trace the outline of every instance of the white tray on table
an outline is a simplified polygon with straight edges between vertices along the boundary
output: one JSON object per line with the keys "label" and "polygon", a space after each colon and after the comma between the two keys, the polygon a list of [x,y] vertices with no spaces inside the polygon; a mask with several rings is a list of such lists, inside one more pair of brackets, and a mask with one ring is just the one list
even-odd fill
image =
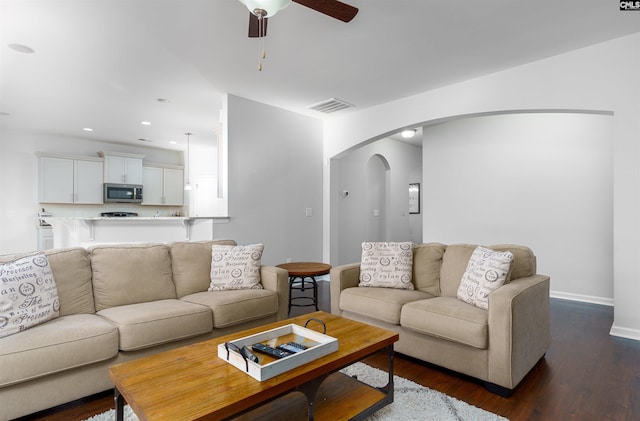
{"label": "white tray on table", "polygon": [[218,344],[218,357],[226,361],[257,380],[264,381],[338,350],[338,340],[325,334],[294,324],[291,324],[231,341],[235,345],[240,349],[246,345],[251,351],[251,346],[257,343],[263,343],[275,348],[278,345],[288,342],[295,342],[305,345],[307,349],[280,359],[275,359],[253,351],[256,356],[260,359],[259,363],[248,360],[230,347],[228,352],[224,343]]}

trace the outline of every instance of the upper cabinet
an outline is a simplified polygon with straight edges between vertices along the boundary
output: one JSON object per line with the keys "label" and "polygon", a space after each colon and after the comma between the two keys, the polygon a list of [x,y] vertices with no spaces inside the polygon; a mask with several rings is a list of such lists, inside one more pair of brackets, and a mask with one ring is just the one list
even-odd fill
{"label": "upper cabinet", "polygon": [[134,184],[143,185],[143,161],[144,155],[129,154],[113,152],[101,152],[97,153],[104,158],[104,183],[129,184]]}
{"label": "upper cabinet", "polygon": [[184,175],[183,168],[178,166],[171,166],[156,164],[150,164],[143,167],[143,205],[183,206],[184,200],[183,193],[184,191]]}
{"label": "upper cabinet", "polygon": [[103,204],[103,163],[101,159],[71,157],[39,154],[39,173],[38,198],[40,203],[96,204]]}

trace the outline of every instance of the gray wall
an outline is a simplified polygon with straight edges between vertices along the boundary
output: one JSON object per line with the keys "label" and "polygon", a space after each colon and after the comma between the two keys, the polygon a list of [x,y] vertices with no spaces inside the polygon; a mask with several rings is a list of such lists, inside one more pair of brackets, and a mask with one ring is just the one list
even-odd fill
{"label": "gray wall", "polygon": [[[421,148],[402,142],[389,139],[383,139],[357,148],[334,159],[332,166],[332,179],[337,180],[334,190],[334,198],[337,202],[337,215],[332,215],[338,222],[338,244],[332,251],[332,264],[337,265],[361,261],[361,242],[366,241],[422,241],[422,214],[408,214],[408,183],[420,183],[422,176],[422,163]],[[386,181],[387,199],[385,204],[372,207],[377,200],[379,191],[372,192],[372,182],[381,183],[379,176],[382,158],[388,166]],[[374,207],[379,207],[381,211],[380,217],[372,217]],[[348,196],[343,196],[345,191],[349,192]],[[377,174],[371,175],[371,170]],[[384,222],[377,222],[383,218]]]}
{"label": "gray wall", "polygon": [[465,118],[425,128],[423,144],[424,177],[423,190],[425,206],[423,235],[426,240],[448,243],[462,242],[483,244],[518,243],[531,247],[538,257],[538,272],[551,275],[551,290],[563,292],[559,296],[611,304],[613,297],[613,169],[611,115],[559,114],[518,114]]}
{"label": "gray wall", "polygon": [[[297,261],[322,261],[322,121],[234,96],[228,95],[227,101],[228,171],[228,212],[231,221],[227,224],[216,224],[214,232],[215,238],[230,238],[241,244],[261,243],[265,245],[263,263],[273,265],[285,262],[287,258]],[[311,208],[312,216],[305,216],[306,208]]]}

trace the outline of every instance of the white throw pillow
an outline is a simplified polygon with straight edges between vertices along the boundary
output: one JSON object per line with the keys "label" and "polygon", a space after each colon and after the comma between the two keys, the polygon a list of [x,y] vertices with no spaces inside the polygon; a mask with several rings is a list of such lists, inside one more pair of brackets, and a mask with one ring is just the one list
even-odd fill
{"label": "white throw pillow", "polygon": [[380,287],[411,290],[415,290],[412,281],[413,245],[411,242],[362,242],[362,256],[360,270],[359,286],[364,287]]}
{"label": "white throw pillow", "polygon": [[0,264],[0,337],[11,335],[59,316],[59,301],[57,289],[47,257],[42,252],[7,263]]}
{"label": "white throw pillow", "polygon": [[483,309],[488,309],[488,295],[500,287],[504,284],[512,264],[514,258],[512,253],[508,251],[499,252],[480,246],[474,250],[471,256],[457,292],[457,298],[463,301]]}
{"label": "white throw pillow", "polygon": [[255,244],[243,246],[217,245],[212,245],[212,258],[209,291],[233,290],[246,289],[262,289],[260,273],[261,263],[261,258],[264,248],[263,244]]}

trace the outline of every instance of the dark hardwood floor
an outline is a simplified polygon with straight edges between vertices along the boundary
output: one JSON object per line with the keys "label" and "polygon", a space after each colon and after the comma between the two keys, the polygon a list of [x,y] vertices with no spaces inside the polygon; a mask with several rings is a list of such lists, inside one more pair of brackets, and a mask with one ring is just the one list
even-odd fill
{"label": "dark hardwood floor", "polygon": [[[622,421],[640,420],[640,342],[610,336],[609,331],[613,321],[613,311],[611,307],[562,300],[551,299],[551,320],[552,342],[546,357],[539,362],[516,389],[510,398],[503,398],[488,392],[480,382],[410,358],[399,355],[395,358],[395,374],[513,420],[603,420]],[[60,421],[81,420],[114,407],[111,392],[75,402],[21,419]],[[320,282],[320,309],[329,312],[328,282]],[[366,363],[384,369],[387,363],[383,356],[367,358]],[[293,307],[291,315],[298,315],[315,310],[311,307]]]}

